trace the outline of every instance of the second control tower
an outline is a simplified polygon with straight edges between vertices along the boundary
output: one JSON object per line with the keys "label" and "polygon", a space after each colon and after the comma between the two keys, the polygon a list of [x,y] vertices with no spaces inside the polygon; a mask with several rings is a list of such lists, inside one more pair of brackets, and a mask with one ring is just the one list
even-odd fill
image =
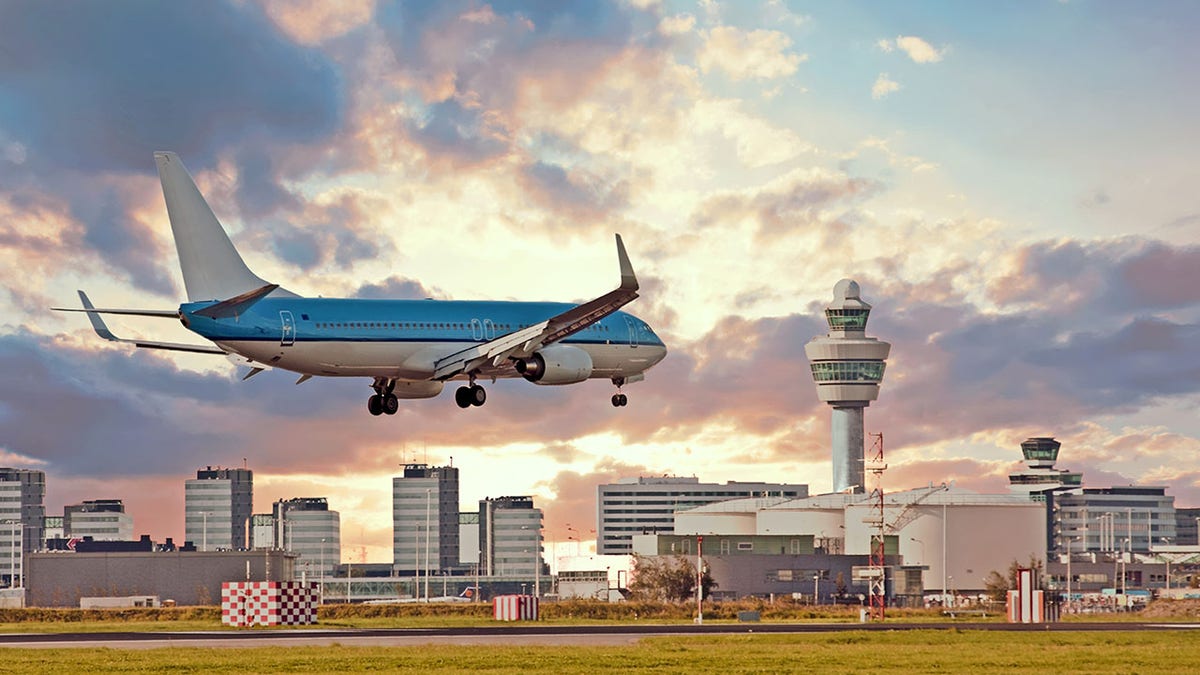
{"label": "second control tower", "polygon": [[844,278],[834,286],[833,301],[824,309],[829,331],[827,336],[814,338],[805,347],[819,399],[833,407],[831,423],[832,439],[833,491],[864,492],[864,436],[863,409],[877,398],[891,344],[864,336],[871,306],[860,298],[860,288],[857,282]]}

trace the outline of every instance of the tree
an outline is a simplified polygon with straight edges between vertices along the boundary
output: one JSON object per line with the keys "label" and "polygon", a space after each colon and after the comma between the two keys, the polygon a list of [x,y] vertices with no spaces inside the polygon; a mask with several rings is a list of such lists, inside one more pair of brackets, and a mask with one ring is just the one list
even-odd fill
{"label": "tree", "polygon": [[[991,571],[984,580],[985,590],[992,600],[1002,601],[1006,599],[1008,590],[1016,590],[1019,571],[1023,566],[1015,559],[1010,564],[1006,576],[995,570]],[[1044,562],[1032,555],[1024,567],[1032,569],[1035,580],[1035,586],[1040,584],[1037,580],[1041,579],[1044,569]]]}
{"label": "tree", "polygon": [[[632,580],[628,588],[633,599],[656,601],[685,601],[695,597],[696,569],[689,558],[682,556],[647,556],[635,555]],[[717,585],[706,567],[702,581],[703,594],[706,598]]]}

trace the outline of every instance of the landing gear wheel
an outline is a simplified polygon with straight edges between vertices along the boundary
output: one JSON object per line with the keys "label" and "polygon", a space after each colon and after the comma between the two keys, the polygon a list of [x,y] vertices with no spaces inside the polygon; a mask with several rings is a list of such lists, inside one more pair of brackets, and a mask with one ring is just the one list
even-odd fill
{"label": "landing gear wheel", "polygon": [[614,407],[622,407],[626,406],[628,401],[627,396],[621,393],[617,393],[612,396],[611,402]]}
{"label": "landing gear wheel", "polygon": [[470,387],[462,386],[455,391],[455,399],[456,403],[459,407],[464,409],[471,406],[471,400],[472,392]]}
{"label": "landing gear wheel", "polygon": [[469,389],[469,403],[477,407],[484,405],[487,398],[486,391],[481,385],[472,385]]}
{"label": "landing gear wheel", "polygon": [[397,397],[393,394],[388,394],[382,398],[382,412],[387,415],[394,415],[398,410],[399,405]]}
{"label": "landing gear wheel", "polygon": [[382,414],[384,405],[383,397],[378,394],[374,394],[368,400],[368,410],[372,416],[377,416]]}

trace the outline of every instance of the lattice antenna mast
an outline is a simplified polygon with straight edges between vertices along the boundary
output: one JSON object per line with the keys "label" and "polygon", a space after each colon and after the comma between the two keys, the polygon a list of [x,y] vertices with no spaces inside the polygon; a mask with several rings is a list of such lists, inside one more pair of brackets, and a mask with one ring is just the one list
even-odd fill
{"label": "lattice antenna mast", "polygon": [[872,542],[870,560],[869,603],[871,621],[884,621],[886,598],[886,579],[884,539],[885,535],[883,474],[887,467],[884,458],[883,433],[869,434],[874,440],[864,464],[864,469],[872,478],[873,488],[870,495],[871,512],[866,521],[875,531]]}

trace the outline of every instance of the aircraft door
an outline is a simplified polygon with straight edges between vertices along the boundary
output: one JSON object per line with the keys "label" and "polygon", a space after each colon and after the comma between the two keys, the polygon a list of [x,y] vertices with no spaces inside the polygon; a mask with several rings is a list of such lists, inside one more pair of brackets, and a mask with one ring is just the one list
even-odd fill
{"label": "aircraft door", "polygon": [[633,319],[629,317],[625,317],[628,331],[628,342],[631,347],[637,347],[639,343],[638,336],[638,328]]}
{"label": "aircraft door", "polygon": [[280,311],[281,327],[281,346],[290,346],[294,344],[295,340],[295,327],[293,314],[288,310]]}
{"label": "aircraft door", "polygon": [[485,319],[483,322],[483,332],[485,340],[494,340],[496,335],[495,324],[489,319]]}
{"label": "aircraft door", "polygon": [[477,341],[482,340],[484,335],[482,324],[479,319],[471,319],[471,326],[472,338]]}

